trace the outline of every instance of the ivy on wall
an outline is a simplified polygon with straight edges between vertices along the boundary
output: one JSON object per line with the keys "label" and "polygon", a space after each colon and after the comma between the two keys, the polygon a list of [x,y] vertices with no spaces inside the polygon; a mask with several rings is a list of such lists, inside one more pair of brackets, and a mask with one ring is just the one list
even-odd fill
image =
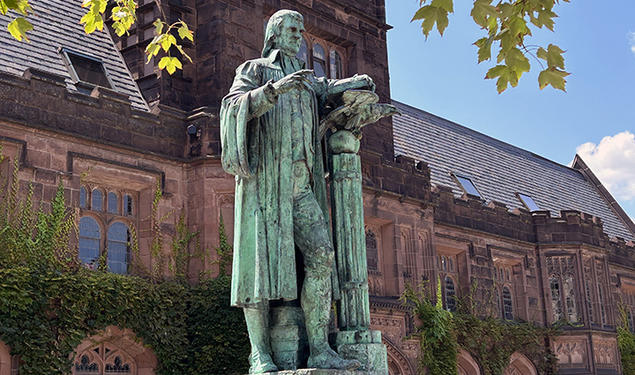
{"label": "ivy on wall", "polygon": [[460,348],[468,351],[479,364],[484,375],[502,375],[505,368],[509,365],[511,355],[518,350],[532,360],[540,374],[548,375],[557,373],[557,359],[548,345],[550,339],[558,334],[557,329],[541,327],[530,323],[507,321],[484,315],[477,303],[486,304],[487,302],[478,302],[473,296],[477,288],[473,285],[472,291],[466,298],[458,300],[458,311],[453,313],[443,309],[441,298],[440,281],[437,281],[436,304],[424,294],[425,285],[417,290],[408,285],[402,297],[403,302],[412,308],[412,312],[417,323],[415,336],[419,339],[422,352],[419,363],[419,373],[433,375],[457,375],[457,353]]}
{"label": "ivy on wall", "polygon": [[[230,281],[227,276],[207,280],[195,285],[188,284],[182,269],[187,262],[184,250],[197,235],[188,232],[182,219],[177,223],[177,231],[167,258],[175,267],[173,280],[160,279],[152,270],[144,277],[118,275],[100,270],[92,271],[81,266],[76,249],[68,244],[77,242],[76,216],[66,205],[63,186],[61,182],[53,202],[45,202],[36,209],[32,201],[32,189],[19,200],[16,163],[12,177],[0,190],[0,339],[10,346],[13,354],[21,356],[20,373],[26,375],[67,375],[72,365],[73,350],[85,339],[112,325],[133,331],[157,356],[158,366],[154,371],[160,375],[246,374],[248,367],[249,342],[242,311],[229,306]],[[226,252],[229,247],[225,234],[221,233],[221,246]],[[153,224],[162,221],[154,217]],[[155,236],[163,237],[158,231]]]}
{"label": "ivy on wall", "polygon": [[627,312],[623,306],[620,306],[620,323],[617,328],[617,338],[621,359],[623,375],[635,375],[635,334],[629,330],[629,324]]}

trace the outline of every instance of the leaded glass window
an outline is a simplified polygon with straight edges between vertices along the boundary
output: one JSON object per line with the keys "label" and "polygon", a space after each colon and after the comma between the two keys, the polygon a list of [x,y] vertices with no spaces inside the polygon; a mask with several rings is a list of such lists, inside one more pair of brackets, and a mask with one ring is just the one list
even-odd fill
{"label": "leaded glass window", "polygon": [[320,44],[316,43],[313,46],[313,69],[317,77],[326,77],[326,64],[327,66],[326,55],[324,49]]}
{"label": "leaded glass window", "polygon": [[510,291],[508,287],[504,287],[502,292],[503,306],[503,316],[505,320],[513,320],[513,305],[512,296]]}
{"label": "leaded glass window", "polygon": [[113,192],[109,192],[107,196],[107,209],[108,213],[117,214],[119,214],[119,205],[118,196],[117,194]]}
{"label": "leaded glass window", "polygon": [[80,208],[86,208],[87,198],[87,191],[85,187],[81,185],[80,189],[79,200],[79,204]]}
{"label": "leaded glass window", "polygon": [[497,289],[495,289],[494,292],[495,295],[494,295],[496,306],[496,317],[502,317],[503,307],[502,305],[500,291]]}
{"label": "leaded glass window", "polygon": [[112,364],[107,364],[105,368],[105,373],[108,374],[129,374],[130,372],[130,365],[123,362],[120,356],[116,356]]}
{"label": "leaded glass window", "polygon": [[558,278],[553,275],[550,279],[551,301],[554,321],[557,321],[563,318],[562,311],[562,304],[560,294],[560,283]]}
{"label": "leaded glass window", "polygon": [[127,194],[124,197],[123,205],[124,215],[129,216],[133,215],[133,200],[131,196]]}
{"label": "leaded glass window", "polygon": [[103,193],[102,191],[98,189],[94,189],[92,192],[91,209],[95,211],[102,211],[103,209]]}
{"label": "leaded glass window", "polygon": [[329,56],[330,54],[330,78],[333,79],[339,79],[343,77],[343,72],[342,59],[340,55],[337,51],[333,50],[331,50]]}
{"label": "leaded glass window", "polygon": [[446,310],[453,312],[456,311],[456,295],[455,286],[454,282],[452,278],[446,275],[445,282],[445,296]]}
{"label": "leaded glass window", "polygon": [[573,323],[578,321],[577,311],[576,306],[575,292],[574,288],[575,288],[573,276],[569,274],[564,279],[563,287],[564,291],[566,304],[567,314],[568,321]]}
{"label": "leaded glass window", "polygon": [[598,295],[600,303],[600,312],[602,326],[607,324],[606,312],[605,305],[603,302],[604,300],[604,297],[602,285],[598,284]]}
{"label": "leaded glass window", "polygon": [[302,40],[300,48],[298,53],[296,57],[301,60],[304,61],[308,68],[308,50],[306,41],[303,37]]}
{"label": "leaded glass window", "polygon": [[96,362],[91,360],[87,354],[81,356],[79,363],[75,363],[75,375],[82,375],[99,374],[99,366]]}
{"label": "leaded glass window", "polygon": [[549,275],[549,279],[551,294],[551,301],[553,317],[553,321],[566,320],[572,323],[578,322],[577,301],[575,287],[575,277],[576,273],[575,266],[575,261],[573,256],[552,256],[546,258],[547,270]]}
{"label": "leaded glass window", "polygon": [[81,262],[92,268],[96,267],[100,252],[100,247],[101,237],[100,228],[96,220],[88,215],[80,219],[79,228],[79,257]]}
{"label": "leaded glass window", "polygon": [[108,242],[107,243],[107,262],[109,270],[114,273],[123,274],[127,274],[128,270],[129,249],[130,233],[127,225],[121,222],[116,222],[109,227],[107,235]]}
{"label": "leaded glass window", "polygon": [[378,266],[378,248],[377,239],[375,234],[372,230],[368,229],[366,232],[366,248],[367,262],[368,270],[372,271],[376,271]]}

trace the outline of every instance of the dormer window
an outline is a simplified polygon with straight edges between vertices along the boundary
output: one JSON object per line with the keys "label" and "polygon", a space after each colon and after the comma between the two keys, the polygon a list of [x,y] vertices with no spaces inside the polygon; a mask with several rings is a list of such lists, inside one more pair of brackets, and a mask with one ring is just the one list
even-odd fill
{"label": "dormer window", "polygon": [[61,52],[64,58],[70,74],[73,80],[77,83],[84,84],[84,86],[100,86],[108,88],[114,88],[108,76],[102,60],[88,55],[72,51],[62,47]]}
{"label": "dormer window", "polygon": [[482,196],[470,178],[463,176],[454,174],[455,177],[459,183],[460,187],[469,195],[474,196],[480,198],[482,198]]}
{"label": "dormer window", "polygon": [[540,210],[540,208],[530,196],[520,193],[518,193],[518,196],[521,201],[526,208],[530,211],[536,211]]}

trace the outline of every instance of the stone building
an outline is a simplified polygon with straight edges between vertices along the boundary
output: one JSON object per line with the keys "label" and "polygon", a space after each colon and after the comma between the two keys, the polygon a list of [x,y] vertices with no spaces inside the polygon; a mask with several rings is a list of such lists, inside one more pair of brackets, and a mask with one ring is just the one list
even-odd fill
{"label": "stone building", "polygon": [[[139,237],[140,261],[150,266],[150,215],[157,182],[163,193],[158,213],[182,212],[190,229],[200,231],[201,246],[208,249],[217,248],[220,219],[232,223],[234,179],[221,169],[218,113],[222,96],[229,90],[235,67],[245,60],[260,56],[266,18],[280,8],[296,9],[305,15],[306,33],[302,54],[310,68],[333,79],[363,72],[374,77],[382,102],[390,101],[384,0],[359,1],[351,0],[139,0],[137,24],[130,35],[120,39],[102,31],[86,36],[78,23],[83,11],[78,2],[30,0],[38,16],[32,18],[31,43],[19,43],[3,31],[0,58],[0,145],[8,160],[0,167],[6,177],[13,161],[18,160],[20,184],[33,183],[36,198],[49,201],[62,180],[67,198],[79,214],[80,259],[89,264],[108,246],[110,270],[126,274],[131,255],[127,245],[132,226]],[[506,319],[521,319],[547,325],[562,320],[573,324],[552,344],[563,374],[621,374],[615,331],[620,302],[635,316],[635,225],[578,156],[569,168],[417,109],[394,101],[404,115],[366,128],[361,149],[372,321],[373,328],[381,330],[388,349],[391,375],[415,375],[417,367],[418,342],[404,339],[413,330],[414,322],[397,299],[406,285],[441,279],[444,307],[454,309],[454,296],[465,296],[474,282],[496,291],[491,313]],[[157,364],[154,354],[135,340],[134,332],[111,326],[100,335],[102,346],[92,347],[90,337],[78,348],[74,372],[107,373],[106,366],[119,366],[119,373],[150,375]],[[156,60],[144,65],[144,49],[153,36],[152,21],[163,14],[171,22],[182,18],[195,32],[195,44],[184,46],[194,61],[170,77],[156,67]],[[534,363],[521,353],[514,353],[506,374],[536,374]],[[0,342],[0,375],[16,374],[16,360],[5,345]],[[213,253],[209,258],[193,261],[189,272],[192,280],[202,271],[218,272]],[[480,374],[479,364],[465,351],[459,353],[459,374]],[[174,231],[174,222],[164,223],[165,232]],[[5,30],[8,17],[0,17],[0,29]]]}

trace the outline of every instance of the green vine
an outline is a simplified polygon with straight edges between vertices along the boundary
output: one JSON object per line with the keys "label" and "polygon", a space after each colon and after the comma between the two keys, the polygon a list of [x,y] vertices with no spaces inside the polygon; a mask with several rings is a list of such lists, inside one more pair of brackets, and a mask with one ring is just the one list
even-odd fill
{"label": "green vine", "polygon": [[402,297],[403,301],[412,308],[412,313],[419,324],[415,335],[419,338],[422,354],[419,365],[421,374],[435,375],[457,374],[457,355],[459,348],[466,349],[479,364],[483,375],[502,375],[505,368],[509,365],[511,355],[518,350],[532,360],[540,374],[555,374],[557,370],[557,359],[550,349],[549,340],[559,334],[558,329],[541,327],[527,322],[506,321],[483,314],[492,308],[484,306],[488,298],[480,299],[474,297],[478,289],[475,282],[472,286],[470,294],[461,299],[457,299],[458,310],[452,313],[442,308],[441,301],[440,281],[437,282],[436,305],[422,292],[425,286],[416,291],[408,285]]}
{"label": "green vine", "polygon": [[630,331],[627,311],[623,305],[619,305],[620,319],[620,323],[617,328],[617,339],[620,352],[623,375],[635,375],[635,334]]}
{"label": "green vine", "polygon": [[[182,215],[176,225],[176,232],[166,256],[174,267],[175,280],[167,280],[158,274],[166,264],[161,262],[143,277],[118,275],[101,270],[89,270],[79,264],[77,247],[69,246],[77,236],[75,212],[66,206],[63,185],[61,181],[54,199],[34,207],[32,188],[20,199],[17,168],[15,163],[12,179],[0,191],[0,337],[20,359],[20,375],[67,375],[72,365],[74,349],[84,340],[111,325],[132,330],[141,341],[155,353],[159,363],[154,373],[161,375],[246,374],[249,345],[242,312],[229,306],[230,281],[226,277],[204,281],[196,285],[186,283],[189,245],[198,236],[188,231]],[[156,257],[163,257],[161,224],[165,217],[158,217],[158,193],[153,204],[153,232],[152,251]],[[131,252],[138,254],[136,232],[132,229]],[[100,265],[107,263],[102,259]]]}

